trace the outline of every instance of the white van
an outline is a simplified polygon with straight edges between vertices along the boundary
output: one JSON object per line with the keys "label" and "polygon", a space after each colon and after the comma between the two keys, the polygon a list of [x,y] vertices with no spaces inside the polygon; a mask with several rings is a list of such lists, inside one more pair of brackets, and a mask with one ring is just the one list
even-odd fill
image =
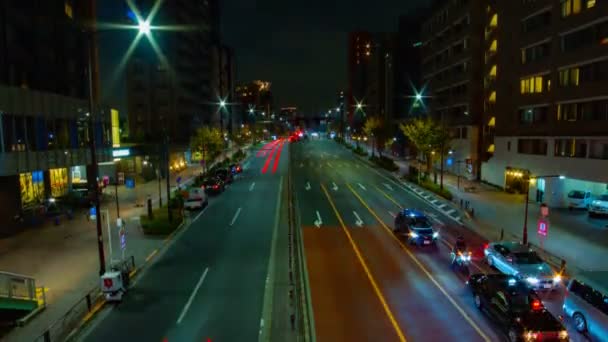
{"label": "white van", "polygon": [[590,205],[592,201],[592,197],[590,191],[573,190],[568,193],[568,207],[570,210],[574,208],[587,209]]}
{"label": "white van", "polygon": [[184,202],[184,209],[192,210],[197,209],[201,209],[205,207],[208,203],[208,197],[204,190],[199,188],[192,188],[188,190],[188,196]]}

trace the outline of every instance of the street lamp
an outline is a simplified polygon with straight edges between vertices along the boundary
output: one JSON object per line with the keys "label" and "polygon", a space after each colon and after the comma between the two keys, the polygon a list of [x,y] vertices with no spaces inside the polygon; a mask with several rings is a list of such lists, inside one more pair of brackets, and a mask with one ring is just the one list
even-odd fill
{"label": "street lamp", "polygon": [[146,20],[140,20],[138,24],[138,29],[141,34],[145,35],[149,35],[151,30],[150,23]]}
{"label": "street lamp", "polygon": [[565,176],[561,175],[552,175],[532,176],[528,176],[525,182],[526,186],[525,197],[525,207],[523,232],[522,241],[523,244],[528,244],[528,228],[527,224],[528,218],[529,196],[530,184],[532,180],[544,178],[558,178],[561,180],[565,179]]}

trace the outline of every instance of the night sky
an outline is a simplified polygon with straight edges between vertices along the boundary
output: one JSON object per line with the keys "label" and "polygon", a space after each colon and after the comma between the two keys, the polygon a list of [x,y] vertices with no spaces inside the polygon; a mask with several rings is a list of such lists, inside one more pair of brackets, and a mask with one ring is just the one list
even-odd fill
{"label": "night sky", "polygon": [[[237,81],[260,79],[272,82],[272,89],[275,96],[275,104],[279,106],[294,105],[307,112],[325,110],[336,103],[336,91],[346,88],[346,56],[347,32],[357,30],[380,31],[397,31],[398,14],[413,14],[421,6],[425,6],[431,0],[378,0],[374,1],[352,0],[311,0],[305,1],[283,0],[220,0],[222,7],[222,40],[235,49],[237,61]],[[125,115],[126,110],[124,78],[112,83],[109,76],[133,37],[115,34],[110,37],[100,35],[100,65],[103,101],[117,108]],[[98,16],[100,21],[115,22],[123,17],[124,1],[120,0],[98,1]]]}

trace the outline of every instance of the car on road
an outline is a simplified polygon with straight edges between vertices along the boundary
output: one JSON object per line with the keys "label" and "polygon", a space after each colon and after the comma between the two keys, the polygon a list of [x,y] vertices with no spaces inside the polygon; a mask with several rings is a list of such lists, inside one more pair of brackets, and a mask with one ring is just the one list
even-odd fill
{"label": "car on road", "polygon": [[600,215],[608,215],[608,194],[603,194],[596,199],[591,202],[588,212],[589,216]]}
{"label": "car on road", "polygon": [[240,164],[238,163],[234,163],[229,166],[229,168],[233,174],[237,174],[242,173],[243,170]]}
{"label": "car on road", "polygon": [[195,209],[202,209],[209,204],[209,198],[203,189],[195,188],[190,188],[188,191],[188,197],[184,201],[184,209],[192,210]]}
{"label": "car on road", "polygon": [[574,326],[578,332],[588,335],[595,340],[600,341],[608,341],[608,271],[584,271],[572,276],[567,287],[567,291],[564,298],[563,309],[565,316],[570,317],[573,321]]}
{"label": "car on road", "polygon": [[592,201],[592,196],[590,191],[572,190],[567,194],[568,200],[568,209],[572,210],[573,209],[587,209],[590,205]]}
{"label": "car on road", "polygon": [[204,178],[202,188],[204,189],[207,194],[218,194],[222,193],[225,189],[225,185],[224,183],[220,178],[216,177],[209,177],[205,179]]}
{"label": "car on road", "polygon": [[501,274],[474,274],[469,279],[467,283],[473,295],[475,306],[484,312],[500,326],[507,335],[508,339],[513,342],[522,341],[568,341],[569,339],[567,331],[561,322],[556,319],[544,306],[535,291],[524,282],[509,275]]}
{"label": "car on road", "polygon": [[439,234],[433,227],[431,222],[424,213],[414,209],[405,209],[396,215],[394,225],[393,231],[395,234],[405,236],[410,244],[423,245],[436,245]]}
{"label": "car on road", "polygon": [[550,266],[545,262],[532,250],[527,246],[517,242],[499,241],[501,242],[490,242],[484,249],[484,254],[488,265],[495,268],[504,274],[513,276],[527,282],[530,287],[540,290],[552,290],[558,287],[561,283],[561,275],[554,273]]}
{"label": "car on road", "polygon": [[232,172],[228,169],[224,168],[220,168],[214,172],[214,176],[222,180],[225,184],[229,184],[233,182],[234,178]]}

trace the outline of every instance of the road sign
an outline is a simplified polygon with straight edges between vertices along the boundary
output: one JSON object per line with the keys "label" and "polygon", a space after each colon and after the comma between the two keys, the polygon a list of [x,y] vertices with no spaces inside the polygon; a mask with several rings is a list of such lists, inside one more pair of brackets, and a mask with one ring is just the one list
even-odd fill
{"label": "road sign", "polygon": [[121,217],[117,218],[116,223],[118,228],[121,228],[123,224],[123,222],[121,218],[119,218]]}
{"label": "road sign", "polygon": [[122,250],[124,250],[126,247],[126,234],[125,229],[120,229],[119,231],[120,245]]}
{"label": "road sign", "polygon": [[97,215],[96,214],[96,207],[94,206],[92,206],[89,211],[89,215],[91,220],[95,220]]}
{"label": "road sign", "polygon": [[177,184],[180,184],[182,179],[180,175],[176,180]]}
{"label": "road sign", "polygon": [[537,233],[545,238],[548,234],[549,222],[546,220],[541,218],[541,219],[538,220],[537,227]]}

